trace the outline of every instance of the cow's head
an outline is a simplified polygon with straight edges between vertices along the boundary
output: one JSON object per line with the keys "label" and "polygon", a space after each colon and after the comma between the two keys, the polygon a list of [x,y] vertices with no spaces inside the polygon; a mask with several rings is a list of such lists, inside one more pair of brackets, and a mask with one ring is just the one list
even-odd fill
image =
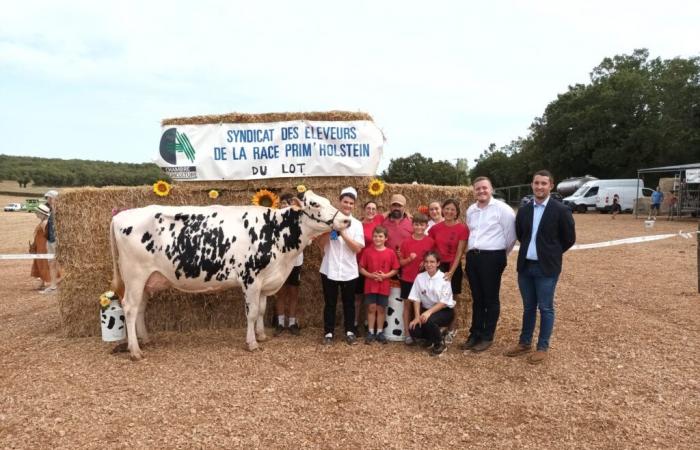
{"label": "cow's head", "polygon": [[302,200],[294,198],[292,207],[301,211],[303,222],[312,230],[320,233],[328,231],[331,229],[340,230],[347,228],[350,224],[350,216],[344,214],[334,207],[329,200],[314,193],[309,190],[304,193]]}

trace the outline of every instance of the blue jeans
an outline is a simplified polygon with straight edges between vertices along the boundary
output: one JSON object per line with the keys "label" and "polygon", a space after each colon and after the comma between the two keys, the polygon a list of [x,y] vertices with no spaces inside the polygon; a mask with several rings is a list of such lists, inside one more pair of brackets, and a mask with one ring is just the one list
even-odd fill
{"label": "blue jeans", "polygon": [[540,309],[540,330],[537,345],[537,350],[547,351],[554,324],[554,293],[559,276],[543,276],[540,265],[535,261],[527,261],[523,271],[518,273],[518,283],[524,305],[522,329],[519,342],[526,345],[531,344],[536,321],[537,309]]}

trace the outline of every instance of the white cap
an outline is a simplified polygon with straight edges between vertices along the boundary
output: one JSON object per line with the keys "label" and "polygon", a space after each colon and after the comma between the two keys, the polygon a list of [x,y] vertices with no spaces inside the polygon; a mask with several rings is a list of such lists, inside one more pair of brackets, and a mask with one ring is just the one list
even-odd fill
{"label": "white cap", "polygon": [[35,211],[42,214],[46,216],[48,216],[50,215],[50,211],[49,207],[44,204],[42,204],[37,207]]}
{"label": "white cap", "polygon": [[357,191],[352,187],[347,187],[343,189],[340,194],[340,198],[341,198],[345,195],[349,195],[352,196],[354,200],[357,199]]}
{"label": "white cap", "polygon": [[59,193],[55,190],[49,190],[49,191],[45,193],[44,197],[49,198],[54,198],[58,197]]}

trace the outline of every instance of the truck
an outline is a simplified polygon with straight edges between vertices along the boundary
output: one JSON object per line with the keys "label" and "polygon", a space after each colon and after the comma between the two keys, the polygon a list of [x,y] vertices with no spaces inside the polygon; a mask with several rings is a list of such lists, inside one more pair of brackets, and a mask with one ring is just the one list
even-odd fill
{"label": "truck", "polygon": [[25,202],[22,208],[28,212],[32,213],[43,203],[40,199],[34,198],[27,198],[29,199],[25,199]]}
{"label": "truck", "polygon": [[580,187],[571,195],[564,198],[563,203],[575,212],[584,213],[590,210],[595,210],[596,206],[597,196],[600,190],[606,188],[631,187],[635,188],[640,187],[644,187],[644,182],[640,179],[609,179],[607,180],[592,180],[585,183]]}

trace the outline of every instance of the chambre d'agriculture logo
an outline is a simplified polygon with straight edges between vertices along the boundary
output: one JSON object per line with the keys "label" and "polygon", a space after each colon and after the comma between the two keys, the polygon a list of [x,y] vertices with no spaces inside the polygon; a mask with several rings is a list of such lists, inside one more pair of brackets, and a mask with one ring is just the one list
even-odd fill
{"label": "chambre d'agriculture logo", "polygon": [[165,161],[173,165],[177,165],[177,153],[183,153],[189,162],[194,162],[195,156],[195,150],[186,134],[178,132],[176,128],[170,128],[163,133],[160,143],[160,155]]}

